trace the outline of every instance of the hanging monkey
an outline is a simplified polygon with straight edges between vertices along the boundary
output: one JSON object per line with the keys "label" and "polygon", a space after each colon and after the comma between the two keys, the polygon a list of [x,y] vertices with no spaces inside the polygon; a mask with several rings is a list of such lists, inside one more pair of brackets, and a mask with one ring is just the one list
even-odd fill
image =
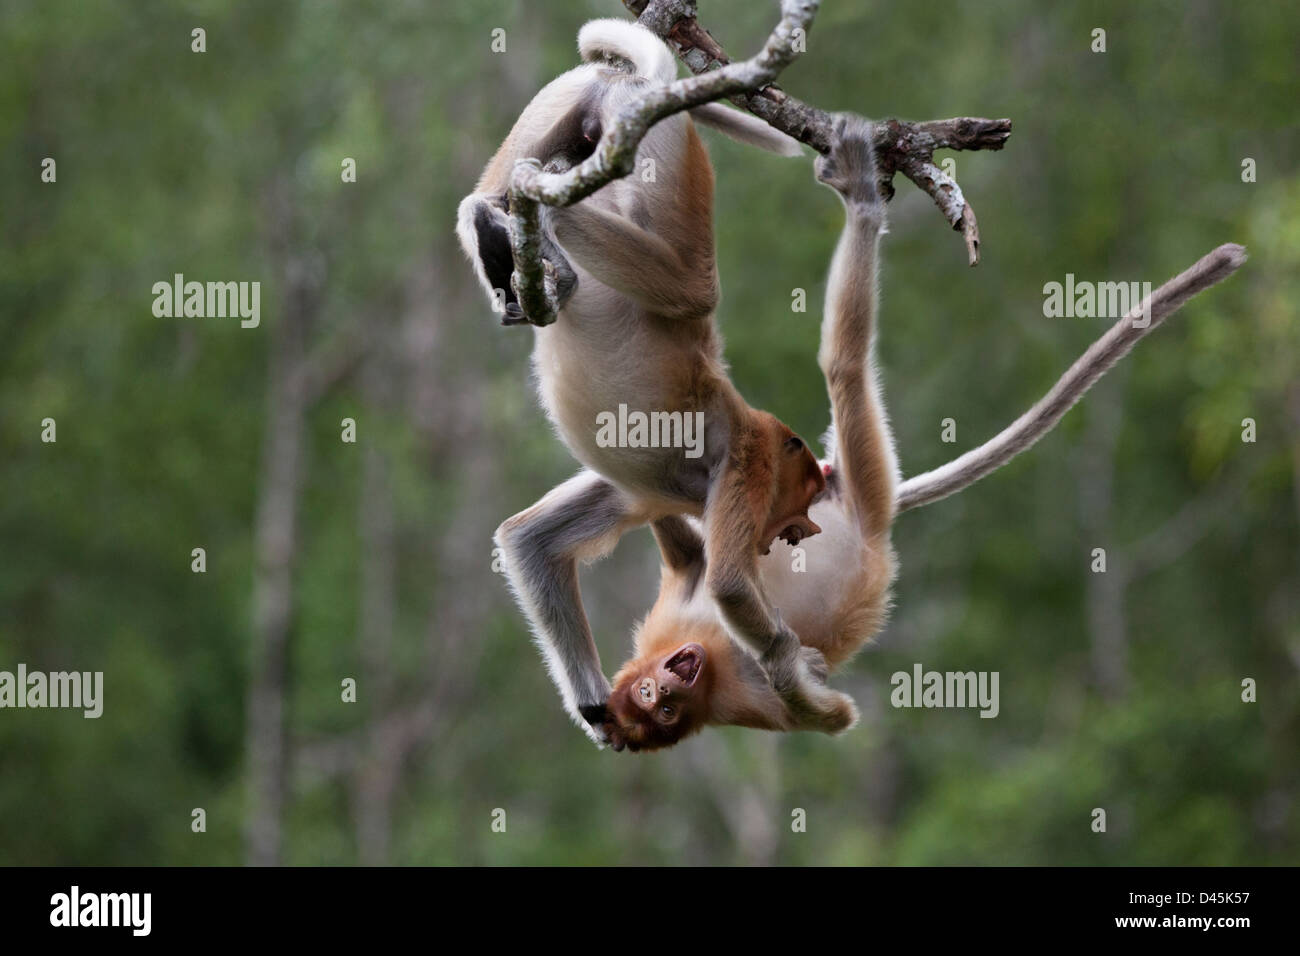
{"label": "hanging monkey", "polygon": [[[820,530],[808,515],[809,506],[824,492],[827,479],[805,443],[774,416],[746,405],[727,375],[714,318],[719,295],[712,226],[713,172],[693,120],[718,127],[736,138],[792,156],[798,144],[745,114],[712,104],[655,123],[638,147],[637,168],[649,161],[656,174],[618,179],[572,207],[543,209],[543,222],[561,303],[557,322],[536,330],[533,363],[543,404],[560,437],[585,469],[500,526],[496,535],[507,576],[571,716],[600,744],[609,740],[609,692],[579,593],[577,565],[607,554],[625,532],[644,524],[685,515],[701,518],[707,569],[701,582],[731,633],[749,648],[777,694],[796,712],[838,728],[853,722],[852,700],[825,687],[763,589],[757,562],[778,536],[792,545]],[[591,155],[604,127],[628,100],[675,77],[673,55],[659,38],[637,23],[600,19],[584,26],[578,37],[584,64],[551,81],[527,106],[458,213],[458,235],[482,285],[512,323],[522,317],[509,285],[512,266],[507,209],[509,178],[516,162],[531,157],[551,169],[566,169]],[[684,455],[679,434],[633,448],[603,442],[598,423],[621,406],[668,421],[701,421],[704,435],[699,455]]]}
{"label": "hanging monkey", "polygon": [[[896,563],[890,542],[899,472],[874,363],[879,238],[885,226],[884,203],[877,190],[870,123],[844,115],[835,118],[830,154],[815,161],[816,179],[836,190],[843,202],[847,218],[831,263],[819,358],[831,402],[832,426],[826,438],[825,489],[808,514],[822,533],[808,550],[806,570],[797,570],[786,548],[759,559],[760,585],[801,643],[803,659],[816,678],[824,681],[829,670],[845,662],[883,626]],[[728,637],[726,613],[706,586],[712,554],[695,524],[675,514],[655,520],[652,527],[663,558],[659,598],[636,632],[634,656],[617,672],[608,706],[606,735],[616,749],[647,750],[668,746],[708,724],[726,724],[773,730],[844,730],[857,719],[851,703],[834,713],[808,711],[776,691],[754,657]]]}

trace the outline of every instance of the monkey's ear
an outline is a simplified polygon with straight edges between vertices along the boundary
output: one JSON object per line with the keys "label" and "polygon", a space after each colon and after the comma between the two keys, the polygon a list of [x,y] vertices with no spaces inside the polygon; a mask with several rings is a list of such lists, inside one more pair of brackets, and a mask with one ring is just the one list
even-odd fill
{"label": "monkey's ear", "polygon": [[697,121],[721,132],[733,139],[788,157],[797,157],[804,154],[798,141],[748,113],[723,106],[718,103],[709,103],[689,110],[691,116]]}
{"label": "monkey's ear", "polygon": [[671,515],[652,522],[652,531],[659,546],[663,562],[675,571],[683,571],[704,561],[704,539],[687,520],[679,515]]}

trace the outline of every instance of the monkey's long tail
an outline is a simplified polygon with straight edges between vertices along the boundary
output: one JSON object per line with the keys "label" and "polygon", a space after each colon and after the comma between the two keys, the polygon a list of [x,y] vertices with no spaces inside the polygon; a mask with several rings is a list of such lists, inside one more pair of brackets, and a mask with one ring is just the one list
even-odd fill
{"label": "monkey's long tail", "polygon": [[[1089,348],[1036,404],[992,439],[940,467],[903,481],[897,491],[897,510],[901,512],[940,500],[961,490],[1006,464],[1045,435],[1098,379],[1142,339],[1193,296],[1227,278],[1247,260],[1245,248],[1231,243],[1219,246],[1188,269],[1166,282],[1119,320]],[[1150,322],[1138,328],[1134,322],[1149,314]]]}
{"label": "monkey's long tail", "polygon": [[580,29],[578,40],[580,54],[586,62],[596,62],[611,56],[629,62],[639,75],[655,79],[663,83],[671,83],[676,77],[676,66],[673,54],[664,41],[641,23],[614,18],[591,20]]}

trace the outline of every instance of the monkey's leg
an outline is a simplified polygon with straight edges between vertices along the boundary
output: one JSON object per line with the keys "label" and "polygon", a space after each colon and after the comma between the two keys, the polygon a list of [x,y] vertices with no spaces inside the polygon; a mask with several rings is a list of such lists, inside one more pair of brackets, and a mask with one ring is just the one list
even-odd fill
{"label": "monkey's leg", "polygon": [[610,686],[601,669],[598,653],[583,606],[578,581],[578,564],[599,558],[611,551],[623,533],[645,521],[632,511],[615,487],[591,471],[584,471],[551,491],[535,505],[502,523],[494,539],[501,549],[508,579],[570,715],[600,745],[606,742],[602,728]]}
{"label": "monkey's leg", "polygon": [[815,161],[816,177],[842,195],[847,220],[831,262],[819,358],[829,393],[836,439],[833,467],[838,473],[838,484],[855,515],[864,538],[887,535],[893,519],[898,468],[873,359],[878,297],[878,244],[885,222],[885,205],[878,192],[870,123],[862,118],[841,114],[835,118],[830,155]]}
{"label": "monkey's leg", "polygon": [[719,294],[711,244],[702,252],[685,260],[672,243],[626,219],[585,202],[573,206],[550,210],[557,240],[575,261],[598,280],[632,299],[651,313],[670,318],[706,318],[716,310]]}
{"label": "monkey's leg", "polygon": [[833,733],[847,729],[857,721],[856,707],[848,696],[828,688],[818,676],[815,658],[803,654],[799,638],[781,619],[764,594],[758,573],[756,542],[761,529],[750,492],[750,479],[738,468],[731,468],[716,480],[705,515],[705,534],[707,561],[706,583],[733,636],[754,650],[774,690],[783,700],[796,728],[820,730]]}

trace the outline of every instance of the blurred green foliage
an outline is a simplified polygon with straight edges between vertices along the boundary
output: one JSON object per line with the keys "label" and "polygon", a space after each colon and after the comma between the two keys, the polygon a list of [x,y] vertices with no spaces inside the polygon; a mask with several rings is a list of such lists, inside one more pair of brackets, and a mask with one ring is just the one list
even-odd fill
{"label": "blurred green foliage", "polygon": [[[1300,195],[1297,52],[1300,6],[1234,2],[897,4],[825,1],[807,53],[782,79],[792,94],[825,108],[916,118],[1011,116],[1015,131],[1004,153],[956,154],[957,175],[980,217],[985,257],[975,270],[931,203],[900,178],[886,252],[880,358],[905,474],[931,469],[997,431],[1030,404],[1104,327],[1099,320],[1042,318],[1042,284],[1065,277],[1160,282],[1224,240],[1248,245],[1248,266],[1170,320],[1031,453],[962,495],[900,518],[895,539],[902,567],[891,628],[837,680],[862,703],[864,723],[842,739],[717,731],[653,758],[599,753],[566,720],[491,559],[491,530],[575,469],[534,402],[526,370],[531,334],[495,327],[452,236],[455,206],[535,88],[575,62],[574,33],[588,17],[625,15],[616,0],[286,2],[6,0],[0,25],[0,668],[104,670],[105,715],[96,722],[69,711],[0,711],[0,863],[236,863],[244,859],[246,724],[254,534],[267,414],[269,345],[287,304],[280,205],[292,210],[288,248],[325,274],[315,342],[360,328],[375,354],[308,410],[288,696],[292,755],[283,858],[290,863],[1048,863],[1225,864],[1298,862],[1300,761]],[[804,162],[783,160],[708,137],[718,174],[716,219],[728,360],[743,394],[810,435],[829,420],[815,363],[822,283],[842,214]],[[608,671],[656,584],[654,547],[642,531],[583,579]],[[375,486],[391,512],[393,574],[380,614],[392,643],[384,691],[362,679],[358,704],[340,703],[340,680],[367,671],[363,592]],[[1001,715],[890,708],[888,676],[918,660],[930,669],[1000,671]],[[153,318],[151,286],[179,271],[194,279],[262,281],[262,322]],[[735,57],[758,48],[777,4],[702,0],[702,19]],[[433,691],[431,716],[385,786],[374,788],[376,726]],[[1087,570],[1097,546],[1129,581],[1118,597],[1122,634],[1095,613],[1116,603]],[[1109,638],[1126,649],[1124,689],[1103,694],[1093,657]],[[1158,547],[1188,506],[1197,533],[1174,548]],[[357,418],[359,444],[339,442],[339,420]],[[191,548],[207,549],[207,574],[190,572]],[[357,159],[357,183],[340,183],[341,158]],[[1090,831],[1092,808],[1108,809],[1108,833]],[[940,421],[957,419],[957,445],[940,442]],[[57,183],[40,182],[42,158],[57,159]],[[793,288],[808,289],[808,312],[791,313]],[[207,809],[207,833],[190,832],[193,807]],[[1245,677],[1258,681],[1258,704],[1239,700]],[[190,52],[192,28],[207,30],[207,53]],[[1107,53],[1089,51],[1094,27],[1107,29]],[[45,417],[57,419],[58,443],[40,442]],[[791,809],[807,810],[807,832],[791,833]],[[1258,182],[1241,182],[1243,158],[1257,161]],[[507,833],[489,828],[496,807],[508,811]],[[1257,421],[1258,441],[1240,441],[1245,417]],[[496,27],[506,30],[507,53],[489,50]],[[386,842],[361,825],[378,811]]]}

